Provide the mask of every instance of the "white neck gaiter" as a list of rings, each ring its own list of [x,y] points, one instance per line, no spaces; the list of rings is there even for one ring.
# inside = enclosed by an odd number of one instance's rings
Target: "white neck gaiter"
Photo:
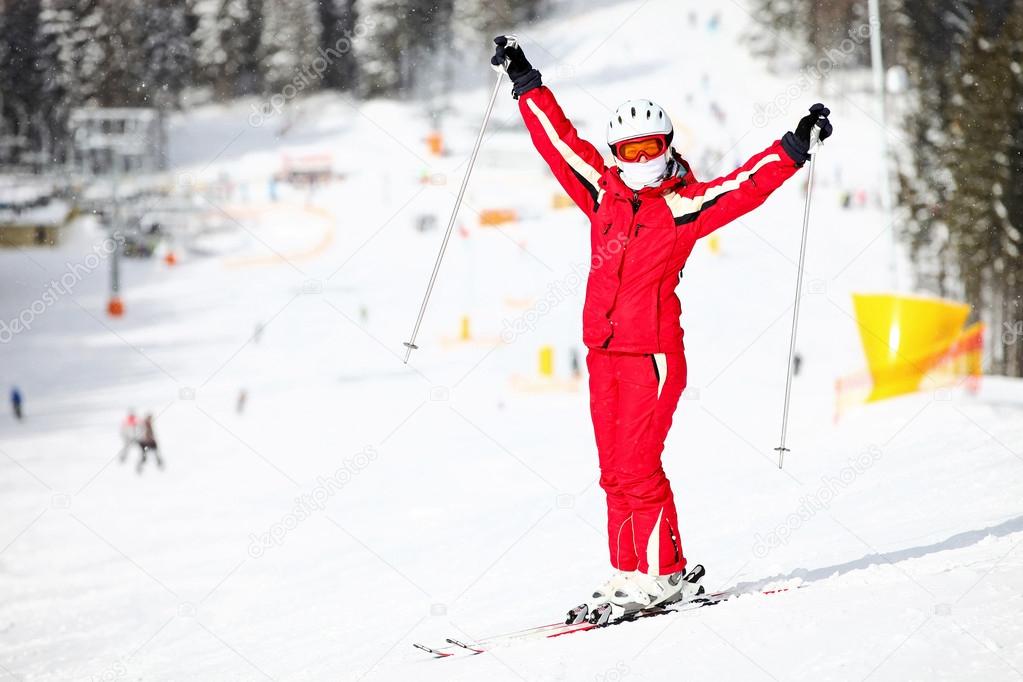
[[[666,175],[668,167],[668,154],[667,153],[645,162],[630,163],[620,160],[616,160],[621,170],[621,178],[628,187],[634,190],[639,190],[658,182]]]

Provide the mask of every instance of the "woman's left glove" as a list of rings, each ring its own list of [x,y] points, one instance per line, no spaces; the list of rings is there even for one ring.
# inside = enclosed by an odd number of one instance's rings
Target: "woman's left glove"
[[[797,164],[802,165],[809,157],[812,131],[815,125],[819,127],[818,141],[822,141],[831,136],[833,129],[829,119],[830,110],[819,102],[810,107],[809,114],[805,116],[799,121],[795,133],[789,131],[782,139],[782,144],[785,150]]]
[[[513,84],[513,95],[516,99],[523,94],[542,85],[541,73],[534,68],[526,58],[515,36],[499,36],[494,39],[496,46],[494,55],[491,60],[493,66],[506,72]]]

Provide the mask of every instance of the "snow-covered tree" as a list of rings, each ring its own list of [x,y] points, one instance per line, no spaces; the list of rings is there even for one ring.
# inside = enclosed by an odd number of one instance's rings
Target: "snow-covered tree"
[[[408,34],[402,27],[402,20],[407,8],[407,0],[356,0],[356,10],[359,17],[373,17],[373,30],[357,37],[354,48],[359,56],[359,80],[360,92],[364,95],[386,94],[395,92],[399,89],[403,80],[402,73],[402,53],[407,48]]]
[[[191,80],[194,86],[201,87],[216,85],[218,76],[222,70],[226,55],[221,44],[221,38],[218,20],[221,0],[188,0],[189,13],[194,27],[190,34],[191,50],[193,56]]]
[[[902,165],[900,197],[907,215],[904,228],[918,272],[918,283],[924,288],[965,300],[973,306],[975,313],[990,325],[989,344],[990,368],[996,372],[1023,376],[1023,344],[1002,342],[1006,324],[1013,328],[1023,319],[1023,239],[1023,200],[1018,189],[1023,181],[1023,70],[1023,0],[1013,0],[996,6],[961,0],[902,0],[906,20],[898,23],[902,35],[898,56],[908,68],[913,82],[913,103],[905,127],[911,138],[910,158]]]
[[[194,54],[191,37],[197,27],[197,20],[189,5],[178,0],[148,0],[144,5],[137,6],[138,24],[141,28],[142,67],[141,71],[143,99],[148,105],[163,109],[176,105],[178,96],[185,88],[192,84]]]
[[[146,82],[145,21],[141,9],[145,0],[103,0],[101,4],[102,16],[92,39],[101,51],[99,70],[93,77],[99,79],[100,85],[97,94],[98,103],[103,106],[150,106],[148,86]]]
[[[277,92],[290,83],[303,92],[319,88],[319,79],[312,70],[312,63],[319,46],[320,20],[315,0],[276,0],[264,6],[264,17],[261,64],[267,90]]]
[[[55,92],[48,88],[44,71],[47,61],[42,55],[51,53],[50,37],[42,34],[40,22],[42,10],[41,0],[25,0],[4,5],[1,29],[4,49],[0,56],[2,108],[4,148],[10,160],[21,161],[30,153],[39,151],[47,143],[50,136],[43,109]]]
[[[217,16],[217,31],[222,59],[217,77],[217,88],[220,95],[226,97],[254,94],[262,91],[264,82],[261,64],[263,54],[262,41],[264,30],[264,0],[222,0]]]
[[[40,4],[40,11],[37,42],[36,67],[42,78],[40,97],[40,107],[36,114],[37,124],[43,127],[40,151],[46,156],[49,163],[56,163],[64,160],[67,150],[67,122],[70,109],[74,106],[73,95],[73,57],[66,36],[73,30],[72,17],[59,0],[44,0]]]
[[[61,34],[61,42],[70,59],[70,73],[69,86],[71,91],[70,100],[76,106],[94,103],[98,100],[98,94],[103,84],[102,64],[103,60],[103,51],[99,38],[104,22],[104,8],[99,0],[60,0],[61,8],[68,16],[66,31]]]
[[[358,65],[353,45],[358,29],[358,17],[355,0],[321,0],[318,4],[320,31],[320,49],[328,62],[326,70],[323,75],[323,87],[336,90],[353,90],[357,83]]]

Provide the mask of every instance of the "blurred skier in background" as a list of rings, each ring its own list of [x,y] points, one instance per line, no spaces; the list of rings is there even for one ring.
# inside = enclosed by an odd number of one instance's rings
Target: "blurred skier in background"
[[[10,399],[13,413],[16,419],[20,421],[23,417],[22,405],[23,401],[22,395],[17,386],[12,386],[10,393]]]
[[[236,401],[236,413],[240,415],[244,412],[247,402],[248,397],[248,393],[246,389],[243,388],[239,390]]]
[[[121,422],[120,433],[122,440],[122,448],[119,453],[118,457],[121,462],[126,461],[131,446],[138,443],[139,429],[139,421],[133,409],[129,409],[125,417]]]
[[[153,456],[157,465],[161,470],[164,466],[164,463],[160,456],[153,426],[153,415],[150,413],[145,416],[142,422],[139,432],[138,443],[141,449],[140,458],[137,467],[137,471],[140,475],[149,454]]]
[[[687,371],[680,320],[681,306],[675,291],[683,267],[697,240],[759,206],[809,159],[812,128],[818,126],[820,140],[832,134],[828,108],[816,103],[796,127],[727,175],[704,183],[697,180],[687,163],[672,147],[673,123],[662,108],[646,98],[625,102],[612,114],[605,130],[613,161],[609,166],[598,149],[579,135],[512,35],[497,37],[493,65],[506,71],[533,143],[567,193],[591,221],[591,262],[583,313],[583,340],[588,349],[590,407],[600,466],[600,483],[607,496],[610,563],[616,571],[580,605],[569,611],[567,622],[606,623],[650,607],[684,600],[698,593],[702,568],[687,574],[672,491],[660,459],[676,406],[685,387]]]

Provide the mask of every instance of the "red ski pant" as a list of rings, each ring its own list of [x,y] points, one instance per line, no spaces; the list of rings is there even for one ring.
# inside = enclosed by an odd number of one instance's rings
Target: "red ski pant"
[[[683,353],[659,354],[629,354],[590,348],[587,358],[591,412],[600,464],[600,484],[607,496],[610,558],[613,567],[625,571],[637,570],[654,575],[666,575],[682,570],[686,563],[679,540],[676,510],[670,484],[662,468],[661,455],[677,404],[686,384],[686,361]]]

